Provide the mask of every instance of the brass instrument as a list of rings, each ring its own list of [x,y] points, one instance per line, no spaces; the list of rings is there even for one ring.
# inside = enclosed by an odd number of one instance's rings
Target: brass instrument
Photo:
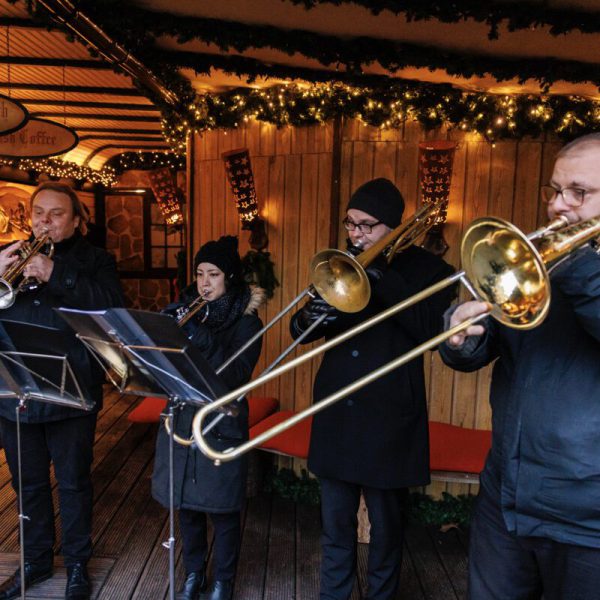
[[[396,253],[405,249],[414,243],[433,226],[440,208],[439,204],[426,204],[409,219],[390,232],[370,248],[355,257],[348,253],[335,249],[324,250],[316,254],[311,261],[312,283],[295,298],[220,366],[215,372],[219,374],[302,300],[306,296],[318,292],[327,303],[343,312],[358,312],[368,304],[371,292],[369,280],[365,268],[383,252],[389,264]],[[275,359],[263,372],[262,377],[270,372],[287,356],[323,321],[326,315],[318,319],[280,354]],[[174,440],[180,444],[188,446],[194,444],[194,436],[186,439],[174,434]],[[224,415],[223,412],[206,427],[204,434],[215,426]],[[169,418],[165,416],[165,427],[170,435],[170,425]],[[238,399],[244,398],[242,394]]]
[[[198,410],[192,425],[194,438],[200,450],[216,464],[234,459],[293,426],[300,421],[324,409],[435,347],[489,315],[509,327],[520,329],[530,329],[540,324],[547,315],[550,303],[549,273],[562,259],[600,235],[600,216],[571,226],[564,217],[558,217],[547,226],[527,236],[511,224],[499,218],[488,217],[475,220],[468,229],[461,242],[461,258],[464,269],[391,307],[288,363],[227,394]],[[436,336],[359,379],[238,447],[219,452],[211,448],[204,437],[202,426],[206,417],[241,395],[288,371],[451,285],[460,280],[478,297],[492,305],[489,311],[465,321]]]
[[[24,277],[17,283],[27,265],[34,256],[41,253],[52,259],[54,251],[54,245],[50,237],[48,232],[44,232],[40,237],[30,242],[24,242],[21,246],[18,251],[20,258],[8,268],[0,279],[0,309],[10,308],[14,303],[18,292],[31,291],[36,289],[43,283],[36,278],[30,277]]]
[[[199,296],[196,298],[185,307],[185,311],[177,320],[177,326],[182,327],[202,309],[208,302],[208,300],[204,300],[201,296]]]

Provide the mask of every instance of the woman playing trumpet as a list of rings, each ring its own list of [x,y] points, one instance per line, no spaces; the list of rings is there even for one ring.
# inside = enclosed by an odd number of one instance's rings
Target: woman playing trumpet
[[[186,580],[177,600],[229,600],[232,596],[240,537],[240,513],[245,493],[247,466],[244,460],[217,467],[194,447],[176,445],[174,481],[175,503],[179,513]],[[256,312],[266,297],[261,288],[252,289],[244,282],[237,237],[225,236],[201,246],[194,260],[196,282],[182,291],[180,299],[186,307],[200,295],[207,303],[183,326],[192,343],[199,348],[212,366],[216,369],[262,327]],[[248,439],[247,402],[240,402],[238,416],[226,416],[211,432],[215,444],[224,448],[241,443]],[[168,437],[163,424],[159,430],[153,481],[153,496],[164,506],[169,506],[168,473]],[[232,389],[248,381],[260,355],[261,343],[255,343],[219,374],[227,387]],[[208,593],[200,595],[206,588],[206,562],[208,550],[207,529],[207,514],[211,519],[215,534],[213,568],[214,581]],[[195,407],[186,405],[176,416],[174,427],[176,435],[189,438]]]

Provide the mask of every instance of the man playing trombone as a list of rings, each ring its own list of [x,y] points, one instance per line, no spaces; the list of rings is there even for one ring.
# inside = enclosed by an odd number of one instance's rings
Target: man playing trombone
[[[571,256],[551,273],[551,305],[544,323],[528,332],[510,329],[489,318],[453,336],[439,348],[445,363],[460,371],[474,371],[495,360],[491,388],[493,442],[481,478],[481,486],[472,522],[469,552],[469,590],[472,600],[563,599],[598,598],[600,577],[600,255],[589,246]],[[572,224],[600,216],[600,133],[577,138],[558,153],[550,183],[541,189],[550,220],[562,214]],[[451,327],[488,311],[487,303],[472,301],[459,305],[448,318]]]
[[[308,463],[309,469],[318,476],[321,487],[322,524],[323,528],[320,599],[344,600],[350,598],[355,577],[358,510],[361,490],[367,504],[371,526],[368,571],[368,598],[381,600],[394,598],[398,587],[402,554],[405,500],[408,487],[429,484],[428,422],[422,357],[383,377],[314,416]],[[359,334],[325,353],[314,384],[314,398],[316,402],[401,354],[416,344],[435,336],[442,329],[442,315],[452,300],[453,290],[447,290]],[[452,268],[441,259],[414,245],[388,260],[381,256],[366,269],[373,293],[366,308],[356,313],[340,313],[318,297],[311,300],[293,316],[290,326],[293,337],[297,337],[324,313],[328,316],[304,342],[324,337],[330,339],[452,273]],[[349,251],[356,255],[370,248],[400,224],[404,206],[402,195],[390,180],[380,178],[368,182],[357,189],[350,199],[344,224],[349,236]]]
[[[24,527],[25,587],[52,577],[55,536],[50,467],[52,461],[58,486],[62,534],[62,551],[67,572],[66,600],[84,600],[90,597],[91,589],[86,566],[92,551],[91,535],[93,494],[90,473],[97,414],[102,404],[102,385],[104,377],[101,369],[93,370],[82,347],[73,367],[79,378],[85,378],[95,407],[89,414],[78,409],[29,400],[21,417],[22,471],[22,497],[24,513],[27,517]],[[68,185],[47,181],[35,190],[31,198],[32,229],[35,240],[47,235],[53,243],[54,254],[51,258],[39,252],[25,265],[22,275],[39,281],[37,289],[17,293],[13,305],[0,312],[0,318],[54,327],[67,330],[68,326],[53,309],[62,306],[87,310],[103,309],[122,305],[123,299],[114,258],[105,251],[92,246],[84,237],[86,230],[86,217],[77,194]],[[17,431],[15,421],[16,400],[4,399],[0,404],[0,431],[15,491],[18,487]],[[0,586],[0,600],[21,597],[21,574],[19,569]],[[5,277],[8,269],[19,262],[19,242],[0,250],[0,277]]]

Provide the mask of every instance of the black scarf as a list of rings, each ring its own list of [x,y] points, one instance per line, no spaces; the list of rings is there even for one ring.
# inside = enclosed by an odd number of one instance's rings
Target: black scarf
[[[245,286],[232,289],[216,300],[211,302],[207,305],[208,313],[203,323],[213,331],[217,332],[228,328],[243,315],[246,308],[249,302],[251,294],[249,287]]]

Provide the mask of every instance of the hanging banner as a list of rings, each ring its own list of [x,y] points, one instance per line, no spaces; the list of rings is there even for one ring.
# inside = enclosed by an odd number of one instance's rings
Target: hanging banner
[[[183,224],[184,220],[183,210],[177,192],[171,171],[168,167],[166,167],[147,172],[152,190],[154,194],[161,212],[167,225],[172,226],[178,226]]]
[[[24,127],[12,133],[0,135],[0,156],[15,158],[40,158],[64,154],[75,147],[79,140],[75,131],[68,127],[48,120],[37,118],[30,118]]]
[[[9,134],[23,127],[29,118],[29,114],[27,110],[20,102],[2,94],[0,94],[0,134]]]

